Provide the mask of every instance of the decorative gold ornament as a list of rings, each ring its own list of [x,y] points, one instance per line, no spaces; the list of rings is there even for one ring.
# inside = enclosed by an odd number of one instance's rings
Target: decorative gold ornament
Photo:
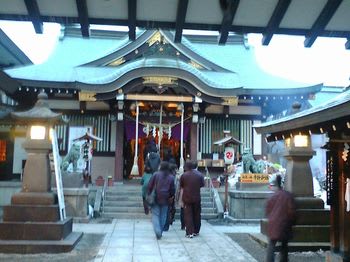
[[[190,65],[196,68],[197,69],[204,69],[204,67],[196,62],[192,60],[190,60],[189,62],[189,66]]]
[[[92,92],[79,92],[79,101],[96,101],[96,93]]]
[[[220,104],[224,105],[233,106],[237,106],[238,104],[238,97],[234,96],[235,97],[226,97],[222,98],[222,103]]]
[[[147,42],[149,46],[151,46],[155,43],[157,42],[160,43],[162,42],[162,37],[160,32],[158,31],[157,30]]]
[[[144,78],[143,84],[157,84],[159,86],[167,85],[171,85],[176,84],[177,78],[172,77],[158,76],[151,76],[149,77],[143,77],[143,80]]]
[[[124,63],[125,61],[124,57],[120,57],[122,58],[119,58],[115,60],[113,60],[110,64],[109,62],[108,66],[118,66]]]

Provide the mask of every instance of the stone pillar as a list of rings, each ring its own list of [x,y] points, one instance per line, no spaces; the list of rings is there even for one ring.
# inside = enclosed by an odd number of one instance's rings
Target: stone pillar
[[[286,178],[284,186],[286,190],[292,193],[297,197],[314,197],[313,186],[313,182],[311,168],[309,164],[309,161],[315,153],[311,148],[290,148],[285,150],[284,156],[287,160],[286,173]]]
[[[116,136],[115,155],[115,168],[114,181],[119,182],[123,182],[124,159],[123,153],[124,141],[124,122],[125,121],[121,120],[120,121],[116,121]]]
[[[198,124],[196,123],[191,123],[190,136],[190,156],[191,160],[197,160],[198,146]]]

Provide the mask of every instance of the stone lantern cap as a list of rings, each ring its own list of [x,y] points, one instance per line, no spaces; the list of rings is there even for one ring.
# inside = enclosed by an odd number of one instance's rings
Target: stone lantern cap
[[[41,123],[53,123],[58,122],[61,118],[62,114],[53,112],[49,107],[47,101],[48,97],[46,93],[41,91],[38,95],[38,99],[33,108],[30,109],[26,111],[18,112],[11,112],[11,117],[18,120],[23,123],[29,123],[31,124],[36,122]]]

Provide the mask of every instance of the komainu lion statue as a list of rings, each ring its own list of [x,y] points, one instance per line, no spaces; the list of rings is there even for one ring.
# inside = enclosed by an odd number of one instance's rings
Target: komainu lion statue
[[[75,143],[73,143],[68,153],[64,158],[61,164],[61,170],[66,172],[70,164],[72,164],[73,168],[73,172],[76,172],[77,170],[77,163],[80,157],[80,145]]]
[[[263,173],[265,168],[265,164],[263,160],[258,160],[257,162],[254,158],[250,148],[245,148],[242,156],[243,168],[243,172],[246,173]]]

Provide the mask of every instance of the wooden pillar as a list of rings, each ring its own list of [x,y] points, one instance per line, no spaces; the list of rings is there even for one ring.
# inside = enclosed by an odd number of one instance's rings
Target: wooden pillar
[[[193,160],[197,161],[198,145],[198,124],[196,123],[191,123],[190,134],[190,159]]]
[[[330,222],[330,238],[331,248],[332,252],[337,253],[339,252],[340,243],[339,242],[340,235],[339,228],[339,205],[340,195],[338,190],[340,181],[339,170],[339,157],[337,145],[330,143],[330,149],[327,153],[327,169],[333,174],[328,174],[329,176],[333,176],[333,189],[331,193],[331,197]]]
[[[347,178],[350,174],[346,174],[345,162],[341,156],[343,152],[344,148],[343,143],[338,151],[339,167],[339,209],[338,207],[339,213],[339,230],[340,234],[339,245],[340,252],[343,256],[344,261],[349,261],[350,257],[350,219],[350,212],[347,212],[346,209],[347,202],[345,200],[346,184]]]
[[[124,141],[124,121],[122,120],[120,121],[116,121],[116,136],[115,155],[115,168],[114,181],[119,182],[123,182],[124,161],[123,151]]]

